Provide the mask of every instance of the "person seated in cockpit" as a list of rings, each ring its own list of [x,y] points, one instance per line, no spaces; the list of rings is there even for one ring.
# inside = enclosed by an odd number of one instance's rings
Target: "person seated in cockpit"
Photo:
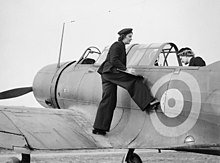
[[[189,66],[206,66],[206,64],[204,60],[200,57],[197,56],[196,58],[195,55],[191,49],[187,47],[184,48],[181,48],[178,52],[178,56],[179,56],[182,63]]]

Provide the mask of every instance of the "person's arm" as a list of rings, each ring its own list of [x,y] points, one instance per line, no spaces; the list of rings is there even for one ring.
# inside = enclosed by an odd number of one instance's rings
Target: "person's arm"
[[[123,55],[122,52],[121,46],[119,44],[115,43],[114,43],[110,49],[110,63],[115,67],[122,70],[126,70],[126,66],[123,64],[119,58],[120,58],[120,55]]]

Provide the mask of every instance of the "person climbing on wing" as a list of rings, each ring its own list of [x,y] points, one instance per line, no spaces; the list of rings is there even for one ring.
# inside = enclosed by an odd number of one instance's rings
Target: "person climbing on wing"
[[[108,53],[105,61],[101,65],[98,70],[98,73],[101,74],[102,84],[102,90],[103,90],[101,102],[99,104],[94,125],[93,134],[97,134],[104,135],[110,130],[110,127],[117,101],[117,85],[122,87],[128,91],[131,97],[140,108],[143,111],[147,112],[156,108],[160,103],[157,99],[153,97],[147,85],[143,83],[143,78],[138,78],[132,75],[122,72],[127,70],[126,65],[126,51],[125,46],[131,42],[133,33],[131,28],[125,28],[118,32],[119,36],[118,41],[114,42],[111,46]]]

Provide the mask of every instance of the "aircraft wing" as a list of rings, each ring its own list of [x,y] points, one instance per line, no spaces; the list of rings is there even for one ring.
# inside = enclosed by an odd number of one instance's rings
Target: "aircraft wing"
[[[139,130],[147,124],[151,123],[143,117],[146,117],[141,112],[134,110],[130,110],[132,113],[130,117],[125,113],[123,120],[120,120],[121,124],[112,131],[109,135],[104,137],[99,135],[92,134],[92,121],[84,117],[81,112],[76,109],[67,110],[63,109],[34,108],[30,107],[18,107],[0,106],[0,148],[12,150],[26,150],[30,151],[35,150],[58,150],[89,149],[112,148],[148,148],[150,147],[156,149],[187,151],[202,153],[214,154],[219,155],[219,144],[194,145],[190,146],[183,144],[181,145],[170,141],[169,146],[154,146],[150,145],[151,141],[145,142],[145,138],[147,141],[152,133],[146,135],[144,131],[145,129]],[[132,118],[139,116],[138,123],[134,124]],[[131,133],[131,126],[136,126],[135,131]],[[129,123],[124,119],[130,118]],[[148,127],[148,131],[154,130]],[[140,123],[140,127],[136,125]]]
[[[86,131],[92,125],[86,121],[76,112],[62,109],[58,110],[41,108],[19,107],[0,106],[0,148],[8,149],[12,149],[21,148],[33,150],[35,149],[40,150],[78,149],[107,147],[111,147],[111,146],[106,139],[99,136],[93,135],[91,131]],[[91,125],[86,127],[82,125]]]

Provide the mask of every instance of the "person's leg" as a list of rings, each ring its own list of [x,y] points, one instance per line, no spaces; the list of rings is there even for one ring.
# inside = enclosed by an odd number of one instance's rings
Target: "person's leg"
[[[100,101],[99,106],[97,112],[96,117],[93,128],[105,131],[109,131],[110,129],[112,119],[115,107],[116,107],[117,97],[117,85],[114,84],[102,78],[102,84],[103,90],[101,103]]]
[[[136,77],[125,73],[120,72],[118,73],[111,73],[111,75],[109,75],[103,74],[103,77],[107,80],[124,88],[128,91],[131,97],[135,102],[141,109],[141,110],[145,110],[148,105],[155,99],[152,95],[148,86],[144,84],[142,79]]]

